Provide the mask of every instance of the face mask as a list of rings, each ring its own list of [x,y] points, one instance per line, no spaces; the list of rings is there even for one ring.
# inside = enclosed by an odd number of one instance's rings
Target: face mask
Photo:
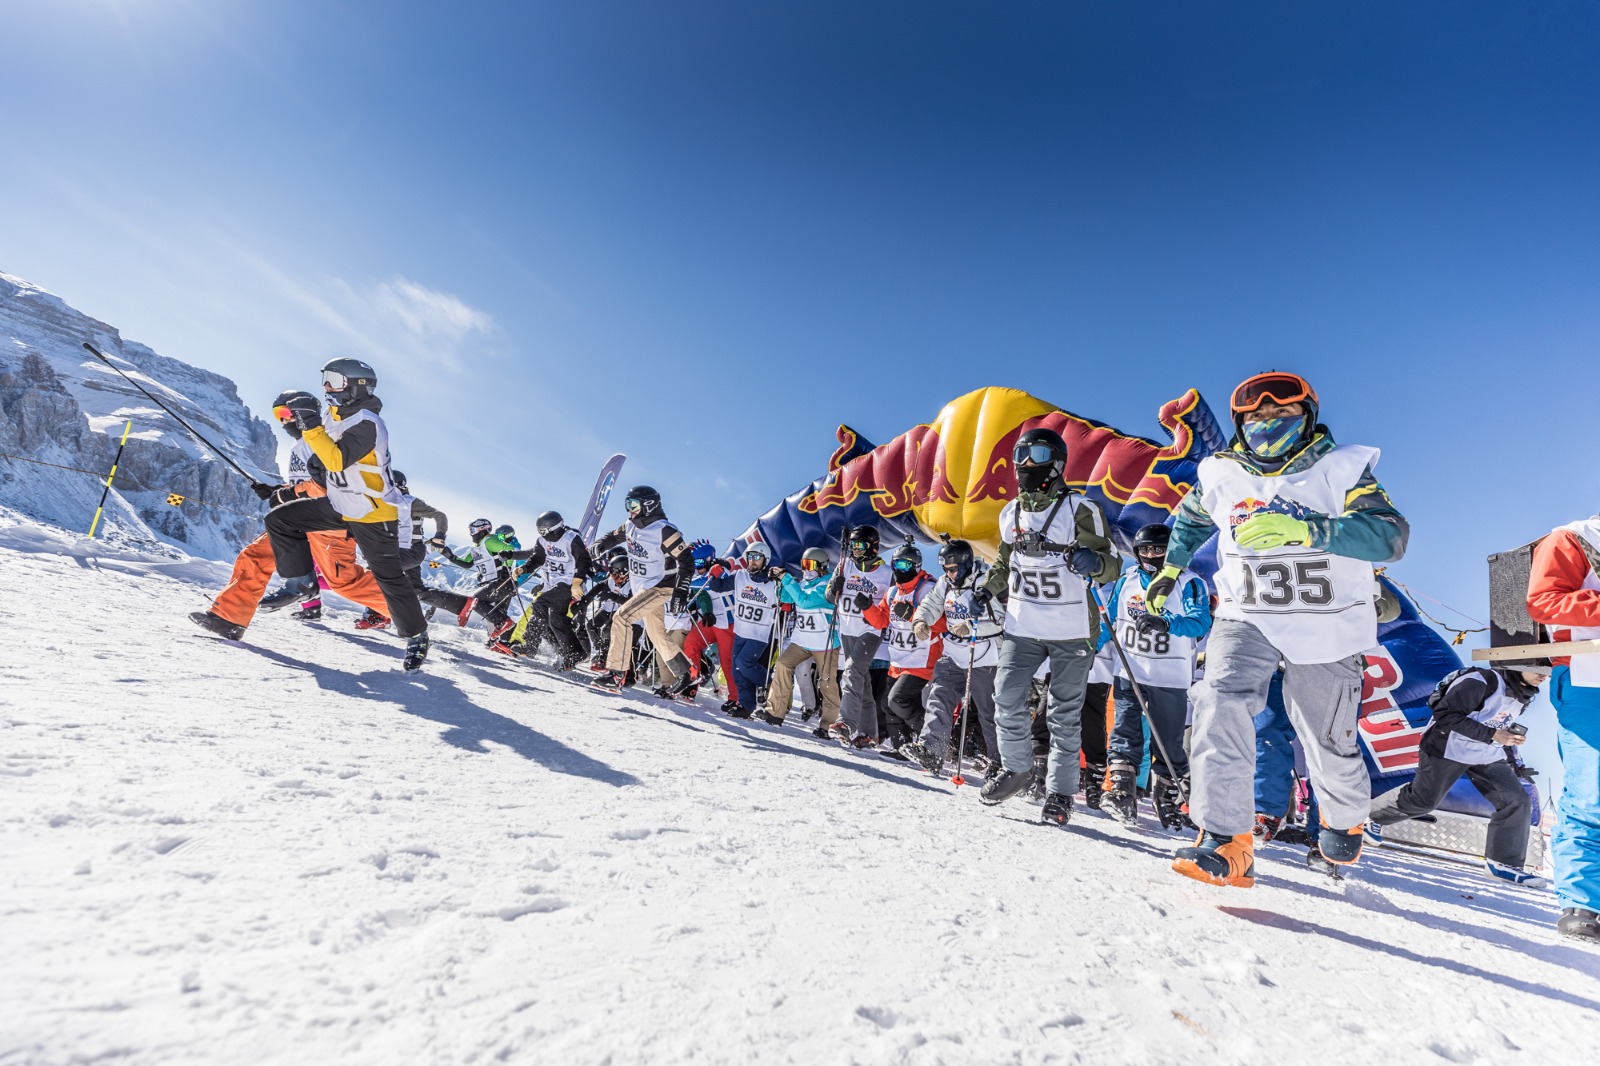
[[[1018,484],[1021,491],[1030,493],[1037,492],[1045,488],[1050,482],[1054,473],[1053,465],[1025,465],[1016,467]]]
[[[1288,418],[1270,418],[1258,421],[1244,422],[1242,429],[1242,435],[1245,446],[1253,454],[1264,459],[1276,459],[1287,455],[1300,441],[1306,427],[1307,417],[1303,414]]]

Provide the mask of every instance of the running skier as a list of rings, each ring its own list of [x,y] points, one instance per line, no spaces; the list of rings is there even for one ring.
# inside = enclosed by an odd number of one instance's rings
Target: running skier
[[[909,541],[896,550],[891,560],[892,585],[875,603],[864,593],[857,594],[856,601],[866,623],[885,631],[891,685],[887,700],[889,735],[883,738],[883,752],[904,760],[909,757],[900,750],[920,735],[924,722],[923,694],[942,652],[944,625],[941,618],[920,639],[914,622],[917,611],[935,586],[934,580],[922,567],[921,551]]]
[[[929,772],[941,771],[952,739],[955,709],[971,691],[960,713],[977,718],[988,751],[997,751],[994,705],[994,688],[1002,623],[989,596],[978,594],[989,568],[977,559],[968,541],[948,540],[938,552],[942,575],[918,606],[912,623],[917,639],[927,641],[942,627],[944,635],[941,657],[935,665],[923,698],[926,714],[919,737],[901,748],[903,754]]]
[[[631,683],[632,624],[640,621],[654,646],[665,648],[669,644],[664,625],[665,612],[686,610],[692,569],[690,547],[678,530],[667,521],[659,493],[649,485],[630,488],[624,502],[629,517],[623,526],[597,540],[596,551],[603,554],[616,546],[625,545],[629,562],[629,600],[615,611],[605,673],[592,683],[597,689],[617,691]],[[680,653],[662,664],[667,675],[662,680],[672,692],[680,681],[684,690],[693,682],[687,659]]]
[[[448,526],[447,516],[421,499],[410,495],[406,476],[400,470],[392,470],[391,475],[396,488],[405,499],[412,522],[411,545],[402,552],[407,567],[406,574],[420,601],[432,607],[442,609],[458,619],[458,624],[464,625],[466,616],[470,609],[470,598],[457,592],[427,586],[422,577],[421,568],[430,547],[436,550],[443,550]],[[424,540],[424,519],[431,519],[435,525],[434,536]],[[391,621],[385,616],[380,616],[379,624],[368,628],[386,627]]]
[[[1133,544],[1135,559],[1113,585],[1108,601],[1108,615],[1133,673],[1131,679],[1119,656],[1114,662],[1117,675],[1113,683],[1114,727],[1107,742],[1108,790],[1102,802],[1117,821],[1130,825],[1137,823],[1137,775],[1145,754],[1144,716],[1132,688],[1137,683],[1149,713],[1152,736],[1150,793],[1162,828],[1182,830],[1186,827],[1181,803],[1190,770],[1183,742],[1188,712],[1188,695],[1200,643],[1212,625],[1208,588],[1198,575],[1182,569],[1161,610],[1147,610],[1146,596],[1149,584],[1164,569],[1171,530],[1164,524],[1151,524],[1137,531]]]
[[[732,671],[742,698],[725,712],[734,718],[750,719],[758,709],[767,683],[769,659],[784,571],[771,565],[770,550],[758,540],[747,545],[742,558],[743,568],[735,568],[731,561],[712,567],[707,589],[712,594],[733,594],[733,646]]]
[[[537,574],[542,582],[540,593],[532,600],[526,616],[528,620],[521,647],[522,654],[534,655],[547,636],[555,644],[558,655],[558,670],[569,670],[582,660],[583,650],[569,615],[572,605],[582,595],[582,583],[595,569],[592,558],[576,531],[567,527],[560,513],[549,509],[536,519],[537,539],[521,569],[524,574]]]
[[[732,668],[734,639],[733,628],[733,593],[710,593],[711,568],[718,562],[715,550],[707,540],[694,541],[691,547],[693,570],[690,586],[689,608],[690,630],[686,638],[683,653],[690,666],[691,684],[681,695],[690,699],[698,690],[703,659],[708,649],[714,646],[727,686],[728,698],[719,709],[726,713],[739,702],[737,688]]]
[[[802,575],[798,580],[785,572],[781,578],[780,602],[793,606],[793,626],[788,644],[778,655],[761,718],[770,724],[782,725],[791,706],[796,669],[806,662],[813,662],[821,706],[821,720],[812,735],[827,740],[830,727],[838,720],[840,700],[837,679],[838,635],[834,621],[835,611],[826,594],[832,568],[827,551],[814,547],[803,550],[801,563]]]
[[[381,590],[397,634],[408,641],[403,666],[406,671],[420,670],[430,646],[421,604],[407,576],[402,550],[410,545],[411,521],[398,510],[402,498],[391,478],[389,436],[381,415],[382,401],[373,393],[378,381],[372,366],[352,358],[337,358],[324,365],[322,373],[331,424],[324,429],[321,409],[313,397],[290,397],[282,407],[293,414],[304,440],[327,471],[327,496],[294,500],[272,510],[265,521],[279,571],[287,588],[308,598],[317,588],[308,533],[346,529],[358,544]]]
[[[493,523],[488,518],[478,518],[469,523],[468,529],[471,545],[464,555],[458,555],[455,549],[444,547],[439,548],[442,558],[458,567],[474,571],[477,586],[458,619],[463,626],[472,612],[484,617],[489,629],[491,643],[515,626],[506,609],[516,590],[515,576],[510,565],[512,549],[499,534],[493,533]]]
[[[1268,686],[1282,659],[1284,704],[1303,742],[1308,769],[1318,791],[1321,825],[1318,841],[1323,859],[1342,866],[1357,861],[1370,804],[1370,781],[1356,738],[1365,652],[1378,642],[1372,564],[1398,560],[1404,553],[1410,527],[1371,472],[1380,455],[1376,448],[1337,444],[1320,422],[1317,394],[1302,377],[1270,371],[1247,379],[1233,391],[1231,406],[1236,433],[1230,448],[1199,463],[1197,481],[1178,508],[1164,568],[1144,591],[1148,611],[1161,611],[1195,553],[1218,526],[1216,585],[1220,601],[1208,643],[1205,677],[1193,686],[1191,818],[1199,830],[1195,845],[1178,851],[1172,868],[1185,876],[1217,885],[1253,886],[1255,716],[1266,704]]]
[[[841,687],[841,718],[834,730],[840,740],[858,748],[876,747],[879,739],[879,712],[872,685],[872,664],[884,634],[864,620],[859,602],[864,595],[868,603],[875,602],[887,592],[892,583],[891,570],[879,554],[880,536],[877,526],[861,524],[846,531],[846,554],[827,588],[827,598],[836,605],[836,624],[840,639]]]
[[[1069,489],[1064,480],[1067,448],[1059,433],[1039,426],[1020,432],[1012,456],[1019,496],[1006,504],[999,517],[1000,550],[983,588],[992,597],[1005,599],[1006,611],[996,679],[996,721],[1003,770],[982,786],[980,800],[995,805],[1027,790],[1033,775],[1028,694],[1035,673],[1047,660],[1050,668],[1046,722],[1050,737],[1043,820],[1064,827],[1071,818],[1073,795],[1078,788],[1082,708],[1100,626],[1090,582],[1108,582],[1120,572],[1120,560],[1108,538],[1105,518],[1096,503]]]

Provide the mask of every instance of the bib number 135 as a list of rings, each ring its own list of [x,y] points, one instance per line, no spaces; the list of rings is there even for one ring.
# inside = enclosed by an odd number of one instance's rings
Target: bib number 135
[[[1248,607],[1260,606],[1278,608],[1300,605],[1311,607],[1327,606],[1335,600],[1332,582],[1325,574],[1330,564],[1327,560],[1294,562],[1278,561],[1253,562],[1241,560],[1243,582],[1242,605]]]

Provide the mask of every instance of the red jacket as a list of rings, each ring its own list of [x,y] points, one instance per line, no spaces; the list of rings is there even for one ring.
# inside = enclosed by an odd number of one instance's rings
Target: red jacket
[[[1553,532],[1537,544],[1534,551],[1526,604],[1533,621],[1551,626],[1551,639],[1558,642],[1571,640],[1569,626],[1600,626],[1600,589],[1581,587],[1592,569],[1575,533],[1562,529]],[[1558,665],[1570,664],[1570,657],[1553,657],[1552,662]]]
[[[892,608],[895,603],[910,603],[913,612],[922,599],[932,588],[934,579],[924,571],[919,571],[914,580],[906,584],[893,583],[880,600],[864,611],[863,616],[868,625],[878,629],[888,629],[893,619]],[[889,675],[892,679],[907,674],[930,680],[934,669],[942,652],[942,634],[947,627],[943,614],[929,630],[932,636],[927,645],[927,657],[924,665],[917,667],[890,665]]]

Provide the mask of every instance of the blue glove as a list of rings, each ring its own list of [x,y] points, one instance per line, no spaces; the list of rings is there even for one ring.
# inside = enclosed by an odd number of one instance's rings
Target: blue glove
[[[1071,572],[1085,579],[1091,578],[1100,570],[1101,562],[1099,555],[1090,549],[1080,547],[1073,549],[1068,559],[1068,567]]]

